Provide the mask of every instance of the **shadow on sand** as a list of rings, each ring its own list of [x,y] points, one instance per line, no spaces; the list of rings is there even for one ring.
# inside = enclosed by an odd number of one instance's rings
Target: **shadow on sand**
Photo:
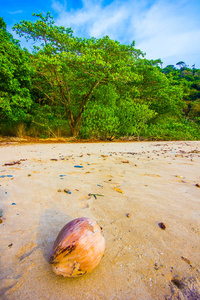
[[[57,210],[46,209],[42,214],[41,214],[37,231],[37,243],[42,252],[43,256],[44,256],[45,260],[49,262],[50,254],[54,242],[58,234],[65,224],[66,224],[73,219],[72,218],[61,211]]]

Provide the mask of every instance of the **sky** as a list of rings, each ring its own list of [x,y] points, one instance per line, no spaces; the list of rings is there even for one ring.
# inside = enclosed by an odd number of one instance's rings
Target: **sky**
[[[18,0],[0,0],[0,13],[7,25],[7,30],[13,34],[15,38],[20,39],[12,30],[13,25],[23,20],[37,21],[32,15],[34,13],[41,13],[45,14],[49,12],[53,15],[56,25],[60,26],[71,27],[75,36],[88,38],[93,37],[100,38],[107,35],[112,39],[117,40],[123,44],[130,44],[135,40],[135,48],[139,49],[146,53],[146,59],[161,59],[163,63],[163,68],[167,65],[176,65],[177,62],[183,61],[190,67],[195,64],[195,67],[200,69],[200,0],[98,0]],[[27,44],[22,40],[22,46],[31,50],[32,44]]]

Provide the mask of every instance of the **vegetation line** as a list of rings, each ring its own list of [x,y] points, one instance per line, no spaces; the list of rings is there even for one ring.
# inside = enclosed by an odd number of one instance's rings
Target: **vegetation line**
[[[48,15],[34,14],[36,21],[22,21],[13,28],[20,37],[24,37],[37,45],[32,52],[26,49],[22,49],[19,42],[7,31],[5,21],[0,16],[0,136],[7,136],[47,138],[71,137],[85,139],[96,139],[111,140],[123,137],[141,140],[200,140],[200,70],[194,66],[188,67],[184,61],[177,62],[176,66],[172,65],[162,68],[162,60],[147,60],[141,50],[135,48],[134,42],[130,45],[125,45],[111,39],[107,36],[100,38],[85,38],[75,37],[71,28],[56,26],[51,15],[47,12]]]

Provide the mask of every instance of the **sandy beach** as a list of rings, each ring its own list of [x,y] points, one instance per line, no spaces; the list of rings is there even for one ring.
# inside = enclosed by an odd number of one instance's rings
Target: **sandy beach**
[[[200,141],[172,142],[72,143],[27,144],[13,143],[1,143],[0,148],[0,231],[1,238],[0,249],[0,300],[55,300],[59,299],[72,300],[92,299],[90,300],[139,299],[145,300],[154,299],[200,299]],[[96,220],[102,228],[106,243],[105,253],[99,265],[90,273],[78,278],[65,278],[54,274],[48,261],[50,252],[57,235],[63,226],[70,221],[80,217],[88,217]]]

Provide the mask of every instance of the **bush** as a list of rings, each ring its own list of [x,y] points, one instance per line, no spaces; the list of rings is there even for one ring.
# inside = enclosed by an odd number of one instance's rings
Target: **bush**
[[[161,140],[199,140],[200,138],[200,133],[199,126],[195,123],[189,120],[188,121],[184,118],[180,119],[169,119],[169,120],[162,123],[152,124],[148,127],[148,130],[146,134],[145,133],[146,138],[150,139]]]

